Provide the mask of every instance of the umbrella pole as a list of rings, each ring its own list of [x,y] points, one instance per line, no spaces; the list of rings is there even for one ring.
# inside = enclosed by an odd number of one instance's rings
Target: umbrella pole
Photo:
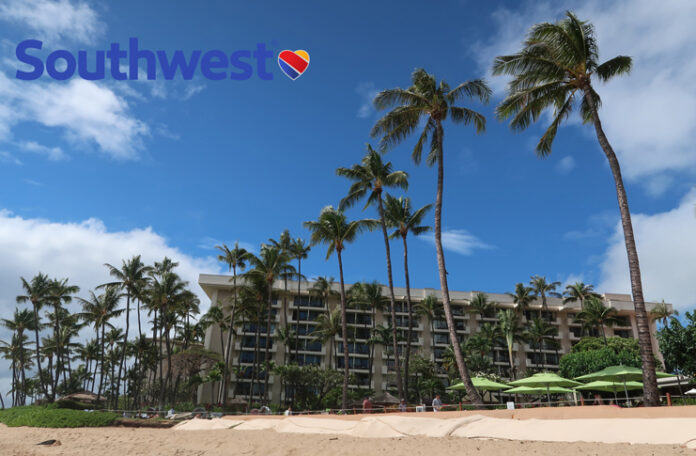
[[[630,407],[629,397],[626,385],[626,380],[624,376],[623,380],[623,384],[626,398],[627,402],[627,407]]]

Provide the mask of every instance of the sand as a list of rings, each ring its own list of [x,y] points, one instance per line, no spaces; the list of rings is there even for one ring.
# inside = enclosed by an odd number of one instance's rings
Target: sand
[[[696,407],[623,410],[598,407],[578,407],[565,409],[544,409],[486,412],[459,412],[436,414],[405,414],[333,416],[253,417],[227,417],[223,419],[187,421],[172,429],[96,428],[66,429],[10,428],[0,426],[0,452],[1,456],[42,455],[111,456],[144,455],[186,456],[191,455],[255,455],[324,456],[331,455],[372,456],[434,455],[443,456],[468,454],[485,455],[507,454],[544,456],[573,455],[696,455],[696,435]],[[40,442],[51,439],[60,440],[60,446],[35,446]]]

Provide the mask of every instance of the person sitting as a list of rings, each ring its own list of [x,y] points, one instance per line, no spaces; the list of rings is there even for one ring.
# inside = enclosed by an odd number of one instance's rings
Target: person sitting
[[[406,401],[403,399],[401,399],[398,407],[400,412],[404,413],[408,411],[408,407]]]

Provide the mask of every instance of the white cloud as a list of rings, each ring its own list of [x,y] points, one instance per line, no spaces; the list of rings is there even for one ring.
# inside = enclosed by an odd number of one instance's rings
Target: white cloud
[[[189,282],[190,289],[200,295],[202,311],[206,312],[209,301],[197,284],[198,274],[202,272],[217,273],[221,271],[221,267],[213,257],[200,258],[192,257],[171,246],[164,237],[148,228],[125,231],[109,231],[102,221],[94,218],[74,223],[61,223],[38,219],[29,219],[14,215],[7,211],[0,209],[0,299],[0,318],[8,318],[17,305],[15,299],[21,293],[20,276],[29,279],[39,272],[58,278],[70,278],[71,282],[81,287],[80,296],[86,296],[87,291],[111,279],[103,263],[120,265],[122,260],[141,253],[143,262],[151,264],[167,256],[180,263],[177,271],[183,279]],[[0,392],[9,390],[9,377],[0,378]],[[8,372],[6,360],[0,360],[0,372]],[[7,340],[9,333],[0,327],[0,339]],[[72,303],[70,308],[74,311],[79,309],[78,303]]]
[[[74,79],[67,83],[28,83],[8,79],[4,74],[0,72],[0,106],[6,105],[13,111],[13,116],[4,117],[0,109],[0,140],[9,138],[13,125],[22,122],[37,122],[45,126],[58,128],[65,131],[67,138],[77,144],[97,146],[99,150],[113,158],[123,160],[136,159],[142,146],[142,140],[149,132],[148,126],[133,116],[126,101],[104,85],[80,79]]]
[[[696,304],[696,264],[694,260],[696,256],[696,188],[683,198],[677,207],[669,211],[650,215],[646,214],[633,214],[632,218],[641,268],[645,298],[654,301],[664,300],[671,303],[680,310],[693,309]],[[631,291],[625,246],[621,226],[617,224],[601,263],[601,278],[599,289],[627,293]]]
[[[567,174],[575,168],[576,164],[575,159],[571,156],[564,156],[556,165],[556,170],[562,174]]]
[[[450,230],[442,230],[442,241],[443,249],[464,255],[471,255],[475,249],[489,249],[493,247],[485,243],[466,230],[460,229],[454,229]],[[434,233],[428,233],[417,237],[434,245],[435,241]]]
[[[596,84],[603,102],[600,113],[606,132],[622,163],[625,177],[647,183],[649,194],[660,195],[669,183],[664,175],[685,172],[692,175],[696,172],[696,156],[693,152],[693,145],[696,141],[696,87],[692,82],[696,74],[696,30],[693,26],[693,19],[696,15],[696,3],[673,0],[662,1],[657,8],[652,0],[619,0],[612,3],[596,0],[586,2],[528,3],[517,10],[499,9],[492,16],[498,26],[491,40],[477,43],[472,50],[482,70],[488,72],[495,56],[517,51],[530,26],[538,22],[558,20],[566,9],[574,9],[581,19],[591,21],[596,27],[601,61],[621,54],[633,56],[634,68],[631,75],[619,78],[606,85]],[[506,80],[500,77],[489,78],[498,96],[502,96]],[[653,182],[644,178],[658,175],[660,179]],[[588,127],[584,127],[593,139],[595,133]]]
[[[8,152],[4,151],[0,151],[0,163],[7,163],[17,165],[22,165],[22,162],[17,158],[13,155]]]
[[[54,40],[67,40],[85,43],[91,42],[100,32],[104,26],[99,20],[97,13],[85,1],[61,0],[5,0],[0,6],[0,19],[29,28],[39,38]]]
[[[30,179],[23,179],[23,181],[27,184],[34,186],[43,186],[43,184],[41,182]]]
[[[33,141],[24,141],[26,142],[21,142],[17,145],[24,151],[38,154],[46,156],[49,160],[55,161],[59,161],[67,159],[68,155],[64,153],[62,149],[58,147],[50,147],[39,144]]]
[[[375,84],[372,82],[363,82],[356,87],[355,92],[360,96],[361,104],[357,112],[357,118],[366,118],[370,116],[374,113],[373,100],[379,91],[375,88]]]

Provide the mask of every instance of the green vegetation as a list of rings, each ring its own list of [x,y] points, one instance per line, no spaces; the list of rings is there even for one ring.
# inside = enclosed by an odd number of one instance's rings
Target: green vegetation
[[[569,353],[560,359],[559,373],[562,377],[570,379],[595,372],[610,366],[621,365],[641,368],[641,361],[638,341],[634,339],[627,339],[616,337],[606,338],[606,345],[602,338],[585,337]]]
[[[93,411],[95,412],[88,412],[64,408],[41,406],[20,406],[0,411],[0,422],[10,427],[29,426],[34,427],[57,428],[94,427],[110,426],[119,416],[113,413]]]
[[[689,376],[696,376],[696,312],[686,312],[682,323],[679,319],[672,317],[657,334],[660,350],[663,355],[667,371]]]

